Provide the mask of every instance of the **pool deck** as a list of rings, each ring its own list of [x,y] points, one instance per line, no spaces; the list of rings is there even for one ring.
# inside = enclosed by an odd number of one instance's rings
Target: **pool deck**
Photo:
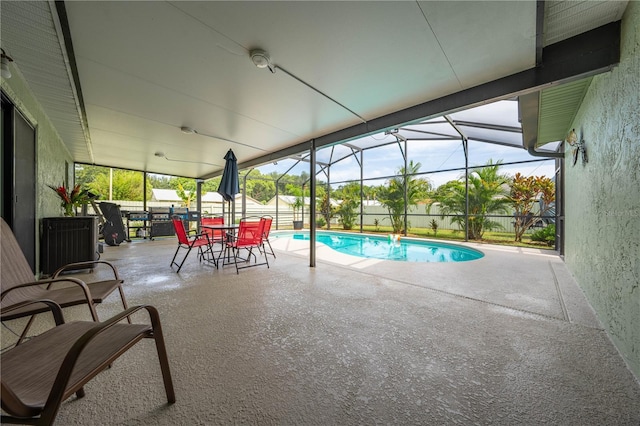
[[[287,239],[271,239],[278,258],[269,258],[271,265],[236,272],[232,265],[218,270],[197,260],[193,252],[178,275],[168,267],[177,243],[172,237],[106,247],[102,259],[112,260],[120,270],[130,304],[150,303],[160,310],[177,396],[176,404],[167,407],[152,342],[137,345],[86,386],[86,398],[63,403],[57,424],[144,425],[189,425],[244,424],[276,425],[469,424],[639,425],[640,421],[640,384],[626,366],[559,256],[549,251],[464,243],[485,253],[483,259],[459,263],[415,263],[355,258],[318,245],[316,268],[309,267],[309,242]],[[116,294],[97,309],[103,319],[120,310]],[[65,310],[67,319],[88,318],[88,311],[79,307]],[[48,318],[39,318],[35,327],[47,327]],[[9,340],[3,329],[3,347]]]
[[[518,310],[522,312],[579,323],[587,326],[601,328],[596,316],[584,296],[570,276],[557,252],[542,249],[502,246],[465,242],[449,242],[481,251],[485,254],[484,258],[468,262],[452,262],[423,264],[411,262],[398,262],[363,258],[339,253],[322,244],[317,244],[316,255],[318,261],[355,269],[366,274],[370,274],[426,289]],[[299,257],[309,259],[309,241],[277,238],[271,241],[273,248]]]

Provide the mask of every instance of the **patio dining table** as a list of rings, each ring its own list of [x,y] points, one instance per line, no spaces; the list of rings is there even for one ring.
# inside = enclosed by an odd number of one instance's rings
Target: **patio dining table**
[[[231,234],[232,237],[235,236],[236,231],[239,227],[239,224],[217,224],[213,225],[201,224],[201,228],[206,229],[213,231],[221,231],[225,234],[222,243],[224,245],[226,245],[226,235]],[[228,250],[226,254],[227,259],[226,263],[230,263],[230,255]],[[226,246],[222,249],[226,251]],[[223,258],[223,267],[225,263]]]

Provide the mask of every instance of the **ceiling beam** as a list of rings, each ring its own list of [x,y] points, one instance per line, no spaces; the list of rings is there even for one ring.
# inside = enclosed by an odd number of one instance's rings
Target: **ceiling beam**
[[[536,53],[535,51],[536,56],[535,60],[536,66],[541,66],[543,57],[544,30],[545,0],[537,0],[536,5]]]
[[[383,116],[315,138],[315,146],[319,148],[345,142],[389,129],[461,110],[494,102],[498,100],[540,91],[544,88],[565,83],[589,76],[609,71],[620,62],[620,35],[621,21],[617,21],[543,48],[541,65],[512,75],[467,89]],[[307,151],[311,148],[311,142],[307,141],[239,164],[240,169],[253,167],[273,162],[281,158]],[[222,171],[201,177],[206,179],[220,175]]]

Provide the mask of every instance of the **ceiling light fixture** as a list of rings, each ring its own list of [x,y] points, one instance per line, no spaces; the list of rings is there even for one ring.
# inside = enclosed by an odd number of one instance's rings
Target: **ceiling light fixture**
[[[222,167],[221,165],[217,164],[200,161],[196,161],[184,160],[168,158],[165,154],[164,152],[158,151],[154,153],[154,156],[161,158],[163,158],[168,161],[177,162],[196,164],[205,164],[218,167]]]
[[[275,73],[275,67],[272,65],[271,60],[267,52],[261,49],[254,49],[250,51],[250,57],[255,66],[259,68],[267,68],[273,73]]]
[[[259,147],[239,142],[224,138],[218,136],[201,133],[194,129],[183,125],[180,129],[182,133],[187,134],[195,134],[224,141],[243,146],[249,147],[260,151],[267,152],[267,150]]]
[[[326,94],[278,65],[273,64],[270,57],[267,52],[261,49],[252,49],[250,52],[250,57],[254,65],[259,68],[267,68],[275,75],[276,69],[280,69],[284,73],[294,79],[321,95],[331,101],[360,119],[364,123],[368,123],[364,118],[335,99]]]
[[[11,72],[9,68],[9,63],[14,61],[11,57],[7,55],[4,49],[0,48],[1,52],[0,54],[1,70],[1,76],[6,79],[10,79],[12,75]]]

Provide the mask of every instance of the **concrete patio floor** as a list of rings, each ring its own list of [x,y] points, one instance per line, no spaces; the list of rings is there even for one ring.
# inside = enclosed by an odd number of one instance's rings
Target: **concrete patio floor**
[[[153,342],[141,342],[86,386],[86,398],[64,402],[58,416],[57,425],[181,425],[258,424],[273,425],[476,424],[640,425],[640,384],[629,371],[559,257],[554,252],[470,244],[486,253],[484,258],[472,262],[427,264],[369,260],[336,254],[325,247],[318,247],[316,268],[308,267],[308,242],[272,238],[277,259],[269,258],[271,265],[236,272],[232,265],[219,270],[198,262],[193,252],[178,275],[168,267],[177,243],[172,237],[151,241],[139,240],[116,247],[106,246],[102,259],[114,261],[124,279],[129,304],[152,304],[160,310],[178,402],[167,407]],[[115,293],[97,310],[103,320],[121,309]],[[64,310],[67,320],[90,318],[85,306]],[[36,330],[49,326],[50,319],[39,316]],[[3,348],[11,339],[3,329]]]

